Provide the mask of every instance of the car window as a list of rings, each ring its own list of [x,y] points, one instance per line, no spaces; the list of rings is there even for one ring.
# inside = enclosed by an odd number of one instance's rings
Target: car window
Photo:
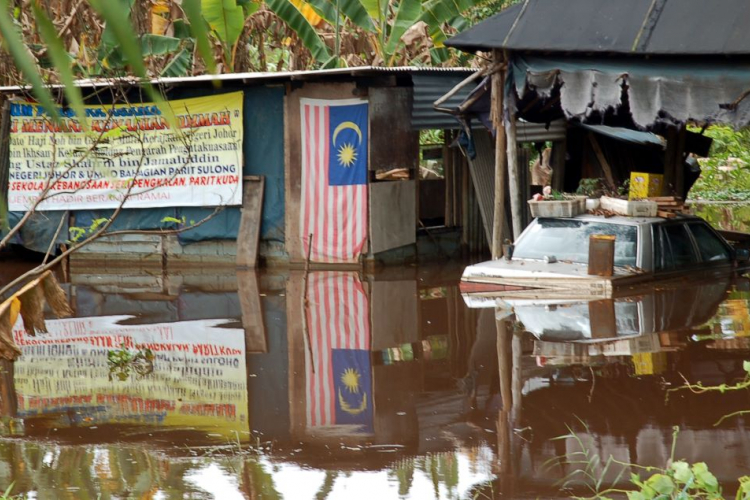
[[[692,232],[700,252],[701,257],[704,262],[715,262],[728,261],[731,259],[729,250],[723,242],[707,227],[702,223],[691,223],[689,226]]]
[[[678,269],[690,266],[697,263],[698,259],[690,236],[684,224],[669,224],[663,226],[664,246],[665,251],[664,266],[665,269]]]
[[[662,230],[662,226],[658,225],[652,225],[652,234],[653,250],[652,255],[654,270],[659,271],[665,269],[664,259],[665,257],[665,253],[663,243]],[[671,261],[671,255],[669,257]]]
[[[514,258],[542,260],[546,256],[553,256],[559,261],[568,261],[578,263],[588,264],[589,237],[594,234],[615,235],[615,266],[635,266],[637,254],[637,227],[633,225],[626,225],[578,220],[552,219],[538,219],[536,224],[532,226],[516,244],[513,254]]]

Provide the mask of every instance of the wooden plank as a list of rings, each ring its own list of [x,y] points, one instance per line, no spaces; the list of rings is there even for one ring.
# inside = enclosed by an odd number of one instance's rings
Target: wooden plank
[[[665,218],[676,218],[676,214],[675,213],[662,210],[658,210],[657,212],[657,216]]]
[[[258,249],[262,219],[262,211],[265,180],[263,176],[260,176],[260,181],[250,180],[243,181],[243,205],[241,209],[241,218],[237,240],[237,267],[254,268],[257,266],[258,254]]]
[[[647,197],[646,200],[650,201],[654,201],[660,204],[663,202],[683,202],[683,198],[676,196],[660,196],[656,197]]]
[[[242,316],[242,323],[245,334],[245,339],[246,351],[249,353],[265,353],[268,351],[267,342],[267,337],[259,287],[258,275],[254,269],[237,270],[238,294]]]
[[[390,170],[396,168],[406,168],[410,170],[416,170],[419,165],[419,131],[411,129],[411,124],[410,120],[413,96],[413,89],[409,87],[371,87],[368,94],[370,127],[369,142],[369,159],[368,166],[369,170]]]
[[[615,180],[611,169],[609,164],[606,159],[594,134],[589,132],[589,139],[593,150],[599,162],[605,176],[606,181],[609,185],[610,189],[614,190],[616,187]]]

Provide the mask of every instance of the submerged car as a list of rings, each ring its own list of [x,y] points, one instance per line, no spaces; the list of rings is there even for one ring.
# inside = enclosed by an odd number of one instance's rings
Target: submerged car
[[[507,295],[542,297],[538,290],[555,291],[568,295],[610,297],[616,288],[633,286],[655,279],[669,279],[727,273],[736,268],[737,261],[748,261],[748,250],[736,250],[703,219],[693,216],[680,216],[670,219],[657,217],[647,218],[616,216],[579,215],[571,218],[536,218],[521,235],[515,244],[511,258],[488,261],[467,267],[462,276],[462,292],[480,294],[506,291]],[[614,235],[614,271],[612,276],[590,275],[588,271],[589,239],[593,235]]]

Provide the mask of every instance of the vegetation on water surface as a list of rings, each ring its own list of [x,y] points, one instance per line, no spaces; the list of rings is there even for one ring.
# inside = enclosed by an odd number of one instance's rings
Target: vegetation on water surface
[[[133,350],[129,349],[123,345],[118,349],[108,351],[107,357],[109,368],[109,380],[112,381],[115,377],[120,381],[124,381],[128,379],[132,371],[142,377],[153,372],[153,366],[154,354],[150,349],[146,348]]]

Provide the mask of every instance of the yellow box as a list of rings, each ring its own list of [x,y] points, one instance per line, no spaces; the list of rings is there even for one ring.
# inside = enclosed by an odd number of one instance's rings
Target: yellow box
[[[667,364],[667,359],[666,352],[657,352],[653,353],[637,353],[632,356],[636,375],[657,375],[662,373],[666,370]]]
[[[663,174],[656,174],[637,172],[631,172],[629,191],[629,200],[643,199],[649,197],[661,196],[663,188]]]

